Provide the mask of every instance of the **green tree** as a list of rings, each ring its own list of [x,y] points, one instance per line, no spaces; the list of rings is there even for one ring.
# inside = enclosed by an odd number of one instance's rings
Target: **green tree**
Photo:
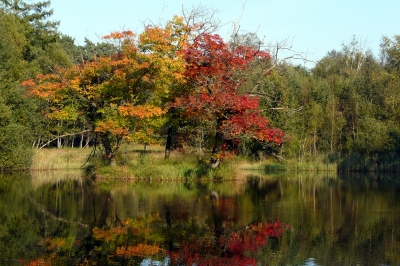
[[[30,136],[29,132],[26,127],[16,123],[13,121],[12,112],[10,108],[4,104],[4,100],[0,96],[0,148],[1,152],[0,157],[0,172],[6,171],[19,170],[30,168],[32,156],[32,151],[29,146],[30,142]]]
[[[386,36],[383,37],[382,40],[380,47],[381,49],[381,63],[387,70],[391,72],[395,72],[399,73],[400,71],[400,35],[395,35],[392,39]]]
[[[27,67],[27,63],[23,59],[24,49],[27,41],[23,33],[24,25],[14,16],[0,8],[0,91],[1,95],[0,100],[1,117],[0,140],[0,171],[8,171],[29,168],[32,153],[30,149],[30,144],[31,138],[29,133],[30,131],[28,127],[24,126],[25,117],[31,109],[26,107],[30,104],[23,97],[22,92],[17,85],[18,81],[25,77]]]
[[[59,38],[59,34],[57,30],[59,23],[58,21],[52,21],[49,19],[53,13],[53,10],[49,8],[50,4],[50,1],[46,1],[30,3],[20,0],[11,1],[7,0],[1,0],[0,5],[7,13],[12,14],[15,18],[19,20],[23,27],[21,32],[25,36],[26,42],[23,53],[23,58],[29,65],[27,78],[38,73],[51,72],[51,69],[56,65],[69,65],[70,61],[67,56],[58,43]]]

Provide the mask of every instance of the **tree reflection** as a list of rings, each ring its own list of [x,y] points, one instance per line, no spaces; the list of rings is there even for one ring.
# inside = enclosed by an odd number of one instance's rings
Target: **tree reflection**
[[[24,178],[0,179],[1,228],[0,235],[1,253],[0,264],[5,265],[91,265],[136,265],[151,261],[167,262],[171,265],[262,265],[302,265],[311,258],[317,265],[375,265],[384,264],[397,265],[400,261],[400,198],[398,177],[372,177],[352,175],[348,177],[326,177],[250,178],[246,184],[223,183],[219,184],[199,183],[184,184],[180,183],[124,184],[120,186],[94,186],[78,180],[59,180],[55,183],[42,182],[40,186],[30,186]]]
[[[172,212],[170,205],[164,205],[164,213],[149,215],[139,218],[129,218],[123,221],[115,222],[106,222],[113,220],[108,218],[112,201],[111,197],[104,197],[101,217],[94,224],[86,237],[81,240],[73,240],[66,237],[46,238],[38,244],[44,246],[47,251],[43,257],[22,264],[29,265],[46,265],[46,263],[67,262],[71,265],[121,265],[138,263],[147,258],[154,260],[163,261],[168,257],[171,265],[257,265],[254,257],[262,248],[266,246],[270,237],[279,238],[286,228],[281,222],[255,222],[244,227],[237,224],[238,218],[229,216],[228,212],[236,208],[231,197],[215,197],[211,199],[208,222],[203,223],[197,218],[186,213]],[[116,220],[119,215],[115,213]]]

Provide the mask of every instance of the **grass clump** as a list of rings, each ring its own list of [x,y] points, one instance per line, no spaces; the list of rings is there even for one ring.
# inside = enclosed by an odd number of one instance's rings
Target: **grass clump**
[[[338,166],[337,160],[329,160],[328,156],[324,156],[315,156],[306,160],[289,159],[287,160],[279,161],[275,158],[272,157],[259,161],[252,162],[244,160],[240,168],[247,170],[251,170],[264,171],[265,173],[284,172],[300,172],[304,171],[317,172],[337,172]]]
[[[222,163],[218,168],[212,169],[208,164],[206,159],[201,158],[194,153],[189,153],[172,152],[169,158],[165,160],[163,147],[151,146],[146,148],[146,150],[138,149],[134,146],[128,146],[121,149],[121,151],[116,157],[116,165],[104,165],[100,157],[96,159],[92,162],[92,167],[94,166],[97,177],[105,179],[125,179],[148,180],[182,180],[200,178],[208,180],[230,180],[234,179],[234,168],[231,162]]]
[[[268,158],[261,161],[249,161],[245,159],[242,159],[240,163],[239,168],[245,170],[251,170],[269,172],[283,172],[288,170],[288,166],[286,164],[279,161],[273,158]]]
[[[338,167],[338,163],[334,161],[331,161],[326,158],[326,156],[316,156],[310,159],[300,161],[295,159],[287,160],[289,161],[285,162],[285,166],[286,166],[288,171],[301,171],[322,172],[337,172]]]

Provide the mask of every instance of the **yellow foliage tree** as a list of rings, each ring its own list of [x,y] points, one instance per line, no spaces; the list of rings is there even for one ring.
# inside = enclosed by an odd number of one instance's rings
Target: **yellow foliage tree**
[[[152,142],[151,132],[162,126],[166,107],[165,99],[167,99],[172,86],[184,82],[183,73],[185,69],[185,62],[180,52],[186,45],[190,29],[184,23],[182,18],[175,17],[164,26],[149,26],[138,36],[130,31],[114,32],[102,38],[116,44],[117,52],[111,56],[97,58],[91,62],[87,62],[68,68],[56,68],[52,74],[39,75],[34,79],[28,80],[23,83],[31,96],[47,100],[49,107],[46,111],[49,117],[56,119],[61,119],[74,117],[78,114],[85,116],[85,120],[90,122],[92,132],[96,135],[98,142],[103,149],[105,158],[112,162],[122,140],[141,141],[145,143]]]

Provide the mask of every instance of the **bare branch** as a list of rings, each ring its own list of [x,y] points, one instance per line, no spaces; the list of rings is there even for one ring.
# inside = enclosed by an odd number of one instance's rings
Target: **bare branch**
[[[28,195],[28,197],[32,203],[36,206],[39,211],[40,211],[45,215],[55,220],[66,223],[77,225],[83,227],[89,227],[89,224],[82,223],[77,221],[75,221],[65,218],[59,217],[48,211],[47,211],[45,206],[41,204],[40,204],[30,195]]]
[[[242,7],[242,9],[241,13],[236,22],[232,22],[232,30],[233,42],[235,45],[236,48],[237,46],[237,38],[240,28],[240,24],[239,24],[241,19],[242,19],[244,12],[244,10],[246,2],[245,2]]]
[[[204,7],[200,5],[196,7],[192,6],[192,8],[188,10],[182,5],[182,11],[183,17],[187,27],[193,27],[193,36],[191,41],[195,41],[200,35],[205,34],[210,34],[214,33],[219,29],[227,24],[222,24],[220,20],[218,19],[217,15],[219,12],[218,10],[210,9]]]
[[[48,145],[54,141],[60,138],[66,137],[68,136],[72,136],[82,134],[88,132],[90,132],[90,130],[83,130],[83,131],[72,133],[70,133],[58,136],[53,139],[52,139],[48,141],[38,149],[41,149]]]
[[[261,80],[273,70],[286,62],[294,60],[300,60],[304,63],[309,62],[314,62],[306,58],[307,53],[295,51],[293,48],[293,43],[294,37],[290,42],[286,39],[280,42],[276,42],[276,44],[271,44],[264,46],[260,46],[267,48],[272,57],[271,60],[272,65],[266,66],[262,66],[263,70],[257,80],[253,92],[260,84]],[[283,53],[285,56],[280,59],[280,55]],[[259,62],[262,63],[264,62]]]

